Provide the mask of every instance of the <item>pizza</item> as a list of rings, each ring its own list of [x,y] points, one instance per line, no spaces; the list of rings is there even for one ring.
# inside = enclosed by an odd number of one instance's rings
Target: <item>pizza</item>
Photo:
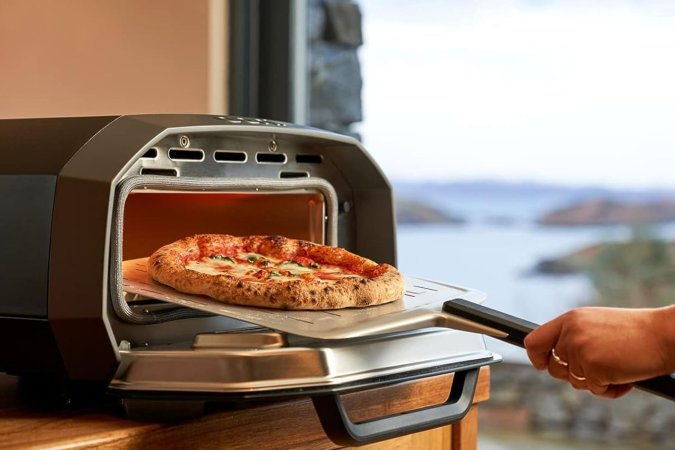
[[[241,237],[219,234],[202,234],[184,238],[162,247],[153,253],[148,260],[148,271],[153,279],[184,293],[206,295],[216,300],[231,304],[282,309],[336,309],[352,307],[363,307],[385,303],[401,298],[405,290],[403,278],[396,268],[388,264],[379,264],[341,248],[278,236],[249,236]]]

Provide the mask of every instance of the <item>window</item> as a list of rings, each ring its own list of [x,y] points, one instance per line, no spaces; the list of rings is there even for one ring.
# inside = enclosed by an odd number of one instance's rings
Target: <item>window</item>
[[[287,5],[285,45],[293,47],[287,60],[296,65],[266,84],[277,86],[287,97],[271,95],[256,97],[262,106],[286,105],[284,120],[299,121],[358,136],[393,183],[400,213],[398,230],[399,266],[404,272],[488,291],[488,306],[541,323],[575,306],[586,304],[618,305],[636,300],[648,305],[675,301],[675,178],[673,174],[675,139],[675,64],[670,56],[675,45],[675,8],[666,2],[477,1],[317,1],[273,3]],[[609,442],[613,448],[632,448],[638,438],[659,444],[670,438],[668,425],[649,427],[672,414],[672,405],[638,394],[614,403],[598,401],[529,368],[523,351],[491,340],[488,347],[505,356],[506,364],[493,368],[493,404],[502,421],[482,421],[483,442],[491,448],[561,448],[540,436],[533,443],[523,441],[532,428],[567,439],[561,444],[577,449],[580,440]],[[282,55],[277,38],[268,56]],[[502,423],[517,433],[490,427]],[[337,76],[336,84],[325,84],[328,76]],[[261,107],[254,114],[275,111]],[[324,111],[340,112],[326,118]]]

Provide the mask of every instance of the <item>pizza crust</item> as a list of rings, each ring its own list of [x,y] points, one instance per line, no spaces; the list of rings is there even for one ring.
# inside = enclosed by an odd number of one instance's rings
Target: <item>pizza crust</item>
[[[148,259],[148,271],[154,280],[186,293],[206,295],[220,301],[231,304],[281,309],[338,309],[352,307],[363,307],[386,303],[399,299],[405,291],[404,281],[400,273],[391,265],[377,263],[337,247],[325,246],[305,241],[276,236],[254,236],[240,237],[210,234],[187,237],[159,249]],[[226,254],[242,247],[251,252],[284,260],[291,260],[298,257],[309,258],[318,263],[344,267],[352,276],[328,282],[300,277],[290,280],[275,280],[271,278],[259,281],[252,281],[235,274],[225,273],[214,275],[187,269],[186,264],[217,254]]]

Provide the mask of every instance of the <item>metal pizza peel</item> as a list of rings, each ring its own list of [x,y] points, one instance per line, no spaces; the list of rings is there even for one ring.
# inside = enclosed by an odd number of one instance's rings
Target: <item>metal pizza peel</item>
[[[362,308],[350,308],[334,310],[283,310],[225,304],[205,296],[186,294],[152,280],[147,271],[147,257],[123,262],[123,287],[124,291],[231,318],[296,335],[325,340],[348,339],[430,327],[446,327],[503,337],[504,333],[442,312],[443,302],[458,298],[475,305],[483,302],[487,296],[482,292],[448,284],[406,276],[406,290],[404,296],[390,303]]]

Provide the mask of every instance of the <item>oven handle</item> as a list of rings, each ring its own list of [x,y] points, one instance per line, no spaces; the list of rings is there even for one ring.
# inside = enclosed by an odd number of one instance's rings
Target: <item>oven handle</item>
[[[525,337],[539,325],[494,309],[462,299],[455,299],[444,302],[443,311],[448,314],[466,319],[477,324],[497,330],[506,334],[506,337],[496,336],[496,338],[513,345],[525,348],[524,341]],[[638,381],[631,384],[641,390],[670,400],[675,402],[675,373]]]
[[[397,437],[442,426],[459,421],[466,415],[472,405],[480,368],[455,372],[449,396],[445,403],[408,412],[404,412],[356,423],[351,421],[346,411],[340,395],[336,394],[312,396],[312,401],[326,435],[335,443],[341,445],[361,445]]]

